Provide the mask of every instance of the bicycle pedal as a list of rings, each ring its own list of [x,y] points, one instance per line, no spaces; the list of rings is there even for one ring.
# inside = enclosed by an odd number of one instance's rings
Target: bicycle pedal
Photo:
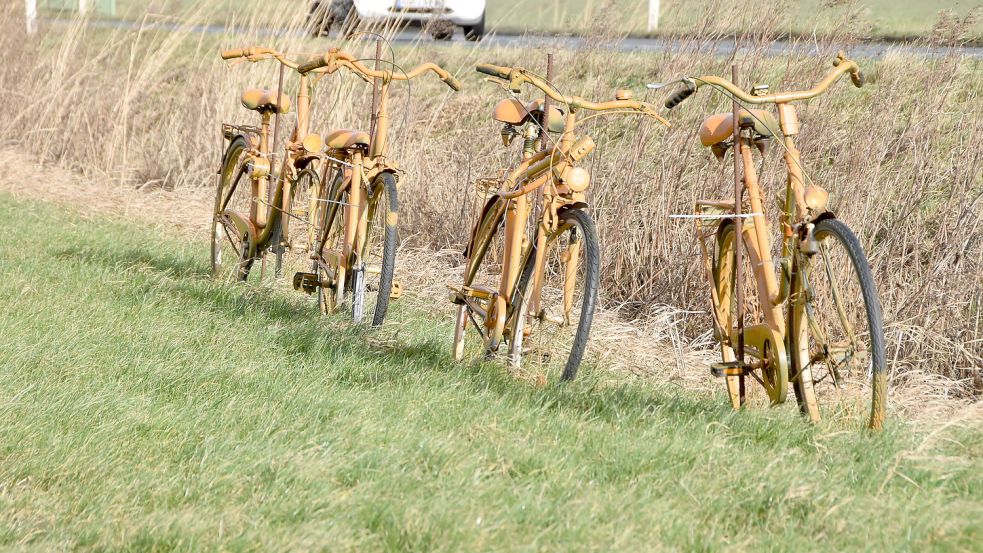
[[[711,373],[714,377],[739,376],[747,375],[747,367],[741,363],[736,361],[728,362],[714,363],[710,365]]]
[[[308,294],[314,294],[322,285],[316,273],[311,273],[297,272],[293,278],[293,287],[295,290],[302,291]]]
[[[457,305],[461,305],[465,304],[464,297],[463,293],[459,289],[452,285],[448,284],[446,286],[449,291],[449,298],[451,303]]]

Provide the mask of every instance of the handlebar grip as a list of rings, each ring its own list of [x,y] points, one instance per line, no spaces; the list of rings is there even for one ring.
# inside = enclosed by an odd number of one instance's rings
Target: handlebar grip
[[[441,80],[444,82],[453,90],[456,92],[462,90],[462,85],[457,79],[450,75],[448,75],[447,78]]]
[[[509,77],[510,71],[506,68],[490,64],[480,64],[475,67],[477,72],[481,73],[502,79],[508,79]]]
[[[664,105],[668,109],[672,109],[695,93],[696,89],[692,87],[687,87],[677,92],[666,101]]]
[[[856,88],[860,88],[864,86],[865,82],[865,77],[863,73],[859,69],[855,72],[851,72],[851,79]]]
[[[297,71],[302,74],[305,74],[325,66],[328,63],[327,56],[319,56],[305,63],[298,66]]]
[[[245,55],[245,49],[237,49],[233,50],[229,50],[221,52],[221,58],[224,60],[229,60],[237,58],[244,57]]]

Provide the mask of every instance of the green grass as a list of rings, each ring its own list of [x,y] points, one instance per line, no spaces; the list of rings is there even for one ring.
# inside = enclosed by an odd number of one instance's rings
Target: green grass
[[[206,274],[204,246],[122,220],[84,217],[59,208],[0,197],[0,344],[0,547],[27,550],[382,550],[459,551],[486,550],[875,550],[976,549],[983,541],[983,432],[979,427],[922,435],[893,419],[883,434],[871,435],[833,422],[811,428],[786,409],[731,413],[720,396],[704,397],[652,380],[605,375],[595,367],[573,385],[540,389],[511,379],[496,365],[457,366],[447,356],[446,325],[425,319],[382,337],[351,329],[339,318],[319,319],[310,304],[294,294],[216,285]]]
[[[964,18],[975,8],[982,8],[979,0],[862,0],[834,3],[824,0],[758,0],[752,7],[763,15],[760,19],[742,20],[745,24],[766,26],[776,15],[788,14],[787,23],[779,27],[777,31],[808,36],[816,30],[843,26],[844,18],[851,14],[876,38],[905,38],[929,36],[942,11],[950,11]],[[487,19],[489,26],[509,31],[553,32],[557,31],[584,32],[599,24],[605,24],[627,32],[642,33],[646,31],[648,0],[487,0]],[[135,19],[150,14],[173,16],[194,9],[201,9],[197,16],[219,24],[232,16],[240,22],[254,12],[270,14],[306,13],[308,0],[276,0],[246,3],[236,0],[159,0],[149,3],[145,0],[117,0],[117,16]],[[707,9],[718,4],[719,0],[662,0],[661,32],[673,34],[699,33],[705,31],[702,21]],[[967,34],[979,40],[983,31],[983,12]],[[48,0],[58,6],[76,0]],[[748,29],[728,28],[729,33]],[[728,26],[727,21],[717,21],[717,25]]]

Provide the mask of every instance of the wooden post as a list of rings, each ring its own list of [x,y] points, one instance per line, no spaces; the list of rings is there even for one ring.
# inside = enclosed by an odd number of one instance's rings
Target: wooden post
[[[36,0],[25,0],[26,31],[28,35],[32,35],[36,33],[37,29],[37,4]]]
[[[660,0],[649,0],[649,7],[648,24],[647,28],[648,32],[653,32],[658,29],[660,5]]]

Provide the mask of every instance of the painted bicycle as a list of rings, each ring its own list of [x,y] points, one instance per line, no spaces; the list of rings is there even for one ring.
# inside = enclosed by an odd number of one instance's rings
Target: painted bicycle
[[[829,192],[807,179],[795,141],[801,127],[793,103],[820,96],[843,75],[849,75],[856,88],[865,84],[858,64],[838,54],[832,72],[810,90],[769,94],[766,86],[754,86],[749,94],[729,80],[714,76],[682,78],[683,87],[665,103],[669,110],[705,86],[733,97],[734,110],[706,118],[699,132],[701,142],[721,160],[731,150],[735,158],[735,196],[730,199],[697,201],[694,218],[710,292],[714,331],[721,347],[722,361],[711,367],[714,376],[723,377],[734,409],[744,405],[747,398],[746,382],[750,379],[761,385],[773,405],[784,402],[790,384],[801,411],[815,421],[836,410],[863,412],[869,428],[880,429],[884,423],[887,388],[886,361],[881,307],[866,255],[856,235],[828,208]],[[753,157],[755,150],[762,152],[776,139],[784,154],[787,176],[781,220],[781,258],[774,263],[766,209]],[[740,106],[775,104],[779,118],[768,112]]]
[[[247,280],[254,262],[269,250],[277,255],[276,273],[281,274],[285,252],[301,252],[312,268],[298,271],[292,277],[294,288],[317,296],[322,314],[338,310],[349,298],[353,321],[361,323],[366,313],[371,313],[373,326],[383,325],[391,298],[399,297],[401,288],[394,278],[397,239],[399,170],[388,156],[388,91],[392,82],[410,80],[431,71],[455,91],[460,89],[460,83],[440,67],[429,62],[407,72],[369,68],[353,56],[335,48],[302,64],[268,48],[250,48],[222,53],[224,59],[244,58],[249,61],[275,59],[298,74],[297,124],[291,138],[284,142],[281,154],[270,151],[270,118],[288,111],[289,103],[282,97],[282,80],[277,93],[254,89],[243,94],[242,105],[261,114],[261,127],[225,126],[225,135],[229,142],[220,172],[213,227],[213,267],[216,274],[227,273],[232,280]],[[373,85],[373,109],[370,131],[336,130],[324,136],[309,132],[311,88],[318,80],[341,69],[347,69]],[[377,47],[376,65],[391,63],[381,59]],[[223,259],[235,259],[227,271]]]
[[[591,184],[590,172],[578,165],[596,146],[588,134],[578,135],[578,124],[586,112],[641,114],[666,124],[652,105],[632,99],[631,91],[619,90],[614,101],[597,103],[561,93],[549,80],[525,69],[483,64],[476,67],[515,96],[527,84],[545,93],[545,98],[525,103],[514,97],[503,100],[494,108],[493,118],[502,125],[502,139],[506,146],[521,137],[522,153],[519,165],[499,178],[481,180],[476,184],[488,197],[467,246],[464,278],[460,287],[452,287],[451,301],[458,305],[454,341],[454,359],[461,360],[466,356],[465,339],[468,326],[472,326],[481,340],[481,352],[492,357],[504,343],[508,345],[508,362],[513,369],[521,369],[522,358],[531,356],[548,371],[552,365],[562,365],[561,381],[575,378],[587,345],[598,297],[600,252],[595,224],[589,212],[587,191]],[[550,134],[560,134],[557,141]]]

